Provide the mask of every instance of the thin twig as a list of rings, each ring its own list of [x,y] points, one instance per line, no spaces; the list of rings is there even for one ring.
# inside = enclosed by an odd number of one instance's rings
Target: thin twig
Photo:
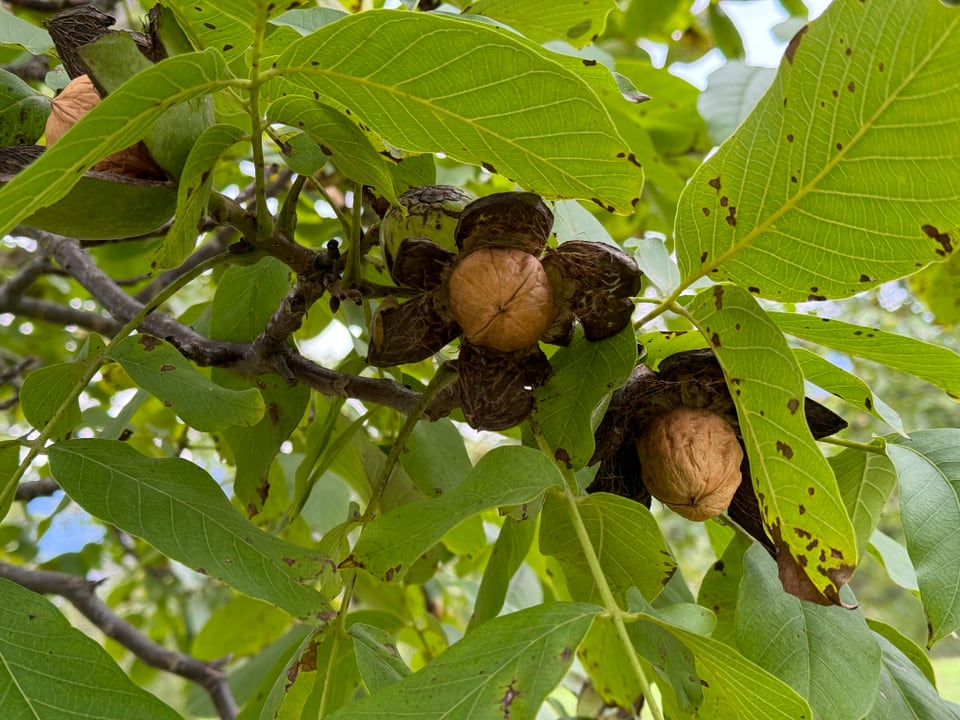
[[[48,497],[60,490],[59,484],[52,478],[43,478],[36,481],[28,481],[20,483],[16,489],[15,500],[25,502],[32,500],[39,497]]]
[[[186,654],[174,651],[155,643],[119,616],[94,593],[98,583],[67,573],[33,570],[0,562],[0,576],[38,593],[62,596],[107,636],[117,641],[150,666],[175,674],[198,684],[208,692],[220,718],[224,720],[233,720],[238,715],[238,708],[222,668],[223,661],[205,662]]]

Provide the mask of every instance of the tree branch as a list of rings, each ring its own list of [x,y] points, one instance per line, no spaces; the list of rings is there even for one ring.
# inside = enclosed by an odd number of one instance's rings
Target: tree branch
[[[43,478],[36,481],[28,481],[20,483],[17,488],[15,496],[15,500],[24,502],[28,502],[39,497],[47,497],[52,495],[60,489],[59,484],[52,478]]]
[[[96,583],[77,576],[58,572],[33,570],[0,562],[0,576],[38,593],[59,595],[68,601],[107,636],[117,641],[149,665],[185,678],[202,686],[209,694],[221,720],[233,720],[238,715],[238,708],[221,667],[222,662],[204,662],[186,654],[173,651],[154,642],[120,617],[95,594]]]
[[[163,313],[153,312],[140,326],[140,330],[170,342],[187,358],[200,365],[230,368],[250,374],[276,373],[282,377],[291,377],[324,395],[347,397],[386,406],[406,414],[415,408],[419,394],[392,380],[362,377],[338,372],[323,367],[304,357],[285,344],[277,351],[265,356],[254,343],[227,342],[210,339]],[[87,313],[72,318],[70,322],[89,329],[96,325],[103,334],[110,335],[118,331],[122,323],[133,317],[143,308],[143,304],[123,291],[96,265],[75,240],[33,229],[23,229],[22,234],[35,240],[116,319],[111,320]],[[425,416],[433,420],[445,416],[459,404],[456,390],[448,388],[426,409]],[[12,305],[23,309],[30,298],[21,298]],[[78,312],[62,306],[61,311]]]

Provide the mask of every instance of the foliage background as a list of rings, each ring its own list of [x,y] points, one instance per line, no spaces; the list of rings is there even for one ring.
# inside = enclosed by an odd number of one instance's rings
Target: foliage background
[[[609,214],[588,201],[599,187],[622,212],[630,209],[631,176],[626,164],[575,156],[571,168],[539,186],[538,162],[565,147],[512,155],[469,135],[471,123],[435,130],[450,133],[433,147],[393,126],[402,111],[387,108],[372,129],[408,150],[444,153],[433,168],[414,165],[406,179],[373,161],[346,127],[283,95],[289,77],[262,86],[277,135],[256,150],[237,142],[241,129],[206,138],[215,164],[209,188],[276,212],[292,179],[286,168],[318,178],[297,199],[297,242],[312,249],[352,242],[338,213],[372,223],[372,210],[359,208],[354,180],[376,186],[388,198],[414,179],[463,185],[481,194],[522,187],[586,201],[558,200],[556,236],[612,242],[634,252],[647,277],[645,296],[661,299],[697,267],[700,246],[678,247],[674,223],[683,188],[715,147],[733,133],[773,79],[772,71],[744,64],[744,38],[727,16],[749,17],[738,2],[510,3],[481,0],[470,11],[517,28],[527,39],[531,65],[539,62],[540,45],[565,54],[597,91],[618,132],[645,167],[644,195],[628,215]],[[466,673],[444,649],[480,624],[478,618],[533,607],[567,595],[558,561],[530,545],[527,526],[501,516],[495,507],[534,500],[545,486],[534,482],[458,511],[465,520],[441,532],[397,584],[357,572],[350,632],[340,644],[316,641],[292,616],[310,603],[292,584],[286,604],[221,569],[227,584],[214,582],[172,559],[184,549],[146,543],[128,509],[105,502],[91,517],[82,510],[84,487],[12,504],[0,530],[4,563],[104,580],[98,591],[106,604],[151,640],[208,662],[230,655],[227,672],[244,717],[343,708],[347,718],[354,689],[377,690],[428,664],[457,678]],[[77,437],[119,438],[146,457],[183,459],[208,472],[243,517],[264,475],[272,491],[251,519],[261,529],[295,546],[335,550],[349,538],[405,418],[393,408],[328,397],[270,379],[264,392],[284,408],[299,408],[275,439],[236,429],[250,407],[238,395],[250,387],[218,367],[180,379],[212,393],[211,380],[231,391],[239,416],[228,420],[222,406],[197,408],[189,423],[182,422],[191,392],[175,399],[180,417],[135,376],[136,346],[129,343],[111,349],[111,358],[81,394],[72,423]],[[814,314],[960,349],[954,330],[960,305],[955,258],[855,295],[835,287],[823,294],[839,299],[807,303],[794,287],[764,308]],[[260,3],[238,3],[236,17],[200,1],[202,17],[190,19],[195,41],[222,50],[170,81],[174,90],[248,74],[246,46],[262,41],[262,56],[295,66],[326,57],[321,42],[292,42],[316,25],[322,35],[337,12],[361,10],[351,4],[293,10],[261,26]],[[51,376],[33,375],[35,407],[56,407],[77,366],[63,365],[98,353],[97,337],[69,322],[48,322],[0,307],[0,359],[8,370],[0,432],[15,439],[44,424],[30,416],[24,368],[47,368]],[[204,274],[169,300],[167,313],[224,341],[254,338],[289,287],[288,269],[274,259]],[[401,508],[432,486],[454,489],[481,459],[491,468],[476,481],[490,494],[501,448],[531,441],[520,432],[478,433],[455,421],[418,424],[382,501],[383,510]],[[892,542],[876,540],[850,583],[866,617],[893,625],[920,646],[929,636],[894,494],[886,503],[878,526]],[[926,381],[831,350],[827,359],[857,376],[898,415],[905,431],[959,425],[956,403]],[[343,302],[335,314],[323,299],[312,307],[297,340],[304,355],[346,373],[360,373],[370,306]],[[96,265],[134,294],[149,286],[149,262],[176,266],[197,245],[185,222],[163,238],[86,246]],[[730,538],[716,523],[693,527],[655,505],[653,513],[690,589],[670,588],[674,602],[695,597]],[[96,638],[132,679],[188,718],[213,713],[204,693],[181,678],[148,666],[61,604],[70,622]],[[583,656],[571,672],[543,678],[542,694],[552,694],[540,716],[597,715],[599,700],[583,687],[584,678],[616,684],[608,663],[597,669]],[[0,14],[1,61],[7,69],[22,67],[50,48],[36,28],[44,13],[14,2]],[[72,277],[51,272],[30,288],[29,296],[96,316],[100,307]],[[865,444],[892,431],[883,421],[808,385],[808,392],[851,421],[844,439]],[[948,636],[930,650],[941,696],[960,701],[960,642]],[[6,284],[38,256],[38,238],[14,230],[3,239],[3,277]],[[416,75],[417,58],[386,44],[360,44],[372,72]],[[0,210],[20,221],[24,204],[59,192],[70,158],[66,158]],[[653,100],[637,105],[627,103],[587,69],[592,62],[614,67]],[[217,120],[250,131],[240,86],[216,94]],[[294,684],[275,697],[290,660],[311,654],[327,676]],[[567,641],[576,643],[589,611],[572,602],[537,622],[571,630]],[[562,109],[555,114],[532,112],[533,120],[563,132],[589,127],[594,117]],[[785,42],[803,25],[809,10],[803,2],[781,0],[784,21],[772,31]],[[23,480],[43,482],[72,460],[67,451],[37,458]],[[335,97],[338,112],[361,99],[360,90],[339,92],[304,72],[295,84]],[[117,130],[105,112],[100,131],[91,124],[91,143],[104,136],[118,149],[136,138],[137,129]],[[669,72],[721,63],[702,91]],[[421,390],[434,374],[435,363],[423,362],[394,375]],[[479,58],[463,81],[466,92],[502,70]],[[913,180],[904,196],[945,202],[938,183]],[[688,318],[664,312],[641,330],[689,330]],[[48,96],[63,82],[50,59],[51,74],[33,73],[31,87]],[[746,178],[773,178],[781,171],[779,155],[746,168]],[[126,2],[111,9],[136,28],[148,8]],[[259,198],[252,179],[263,165],[276,195]],[[231,513],[210,482],[204,512]],[[341,579],[321,576],[321,594],[336,605]],[[914,256],[891,260],[887,279],[909,274]],[[759,588],[766,581],[760,560],[748,554],[743,562]],[[316,152],[326,130],[338,142],[332,163]],[[205,22],[243,39],[225,51]],[[937,143],[927,142],[930,163],[955,163]],[[103,144],[74,148],[74,161],[106,151]],[[518,616],[487,648],[525,629]],[[5,452],[2,477],[12,477],[19,455]],[[865,175],[887,178],[905,166],[872,167]],[[103,467],[120,466],[124,450],[110,447]],[[614,657],[609,640],[598,628],[590,641]],[[544,485],[556,470],[538,465],[542,458],[529,460]],[[739,269],[724,268],[724,278],[751,285]],[[383,654],[385,640],[398,647],[402,663]],[[213,227],[199,242],[226,244]],[[391,545],[382,557],[385,570],[397,559]],[[949,187],[958,170],[947,167],[940,182]],[[822,346],[791,339],[792,344],[824,354]],[[537,710],[517,703],[514,711],[530,718]],[[292,130],[299,118],[313,130],[305,135]],[[385,283],[384,274],[371,265],[367,277]],[[862,221],[855,204],[836,206]],[[186,530],[172,535],[177,544],[192,537]],[[825,236],[798,219],[800,231]],[[871,244],[852,239],[865,257]],[[148,471],[130,458],[131,474]],[[594,43],[591,34],[581,28],[604,28]],[[187,549],[194,565],[203,548]],[[451,57],[470,47],[450,45]]]

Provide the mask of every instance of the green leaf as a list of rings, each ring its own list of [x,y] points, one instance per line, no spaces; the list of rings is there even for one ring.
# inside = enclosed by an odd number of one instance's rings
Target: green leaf
[[[483,456],[466,479],[452,491],[435,498],[407,504],[393,509],[366,526],[355,546],[352,556],[354,563],[380,578],[389,581],[400,579],[418,557],[432,547],[449,530],[463,520],[482,511],[508,505],[516,505],[533,501],[550,487],[562,485],[563,479],[557,466],[543,453],[525,447],[508,446],[495,448]]]
[[[914,665],[921,672],[928,683],[932,686],[936,687],[936,678],[933,666],[926,652],[918,645],[896,628],[881,622],[868,618],[867,623],[871,630],[892,645]]]
[[[107,155],[128,147],[144,137],[162,113],[177,104],[210,93],[231,84],[229,73],[220,55],[213,52],[178,55],[165,60],[137,75],[97,105],[62,138],[39,158],[0,189],[0,207],[6,208],[0,223],[0,234],[5,234],[22,221],[40,210],[53,204],[66,195],[86,170]],[[104,206],[111,213],[116,212],[117,206],[105,201]]]
[[[270,24],[278,26],[287,26],[295,29],[302,35],[308,34],[324,26],[337,21],[349,15],[342,10],[320,7],[313,8],[291,9],[270,20]]]
[[[324,558],[315,552],[286,543],[256,528],[237,513],[214,480],[202,468],[180,458],[158,459],[144,457],[124,442],[90,439],[78,439],[57,443],[49,449],[50,472],[75,502],[95,516],[149,542],[161,552],[199,572],[219,578],[247,595],[265,600],[300,618],[322,619],[328,608],[320,595],[303,582],[311,582],[329,569],[324,569]]]
[[[794,348],[793,352],[807,381],[865,411],[882,420],[901,435],[905,435],[899,414],[873,392],[864,381],[855,375],[840,368],[818,355],[804,348]]]
[[[882,512],[897,483],[897,473],[889,458],[883,454],[865,452],[855,449],[846,449],[828,459],[834,471],[843,501],[853,525],[857,541],[858,554],[861,556],[879,523]]]
[[[207,95],[187,99],[165,111],[148,130],[143,140],[152,157],[171,177],[179,178],[188,157],[196,140],[206,128],[213,124],[213,102]],[[140,52],[130,33],[111,33],[92,44],[85,46],[79,51],[98,84],[104,86],[108,94],[115,92],[137,74],[150,69],[154,65]]]
[[[678,260],[685,279],[709,273],[714,280],[730,280],[761,296],[785,302],[847,297],[947,257],[960,241],[960,164],[943,159],[960,155],[960,133],[954,132],[954,119],[960,115],[957,68],[960,61],[960,15],[936,0],[874,0],[870,2],[837,2],[793,38],[773,85],[750,116],[690,180],[677,213]]]
[[[505,519],[484,571],[468,627],[468,631],[497,615],[502,611],[511,579],[522,564],[533,542],[536,532],[536,523],[531,519],[517,520],[508,515]]]
[[[587,342],[579,328],[573,342],[569,346],[559,349],[551,358],[553,373],[546,384],[534,392],[536,405],[533,419],[559,461],[574,469],[584,467],[590,460],[595,448],[594,429],[600,418],[594,416],[601,401],[627,380],[636,361],[636,341],[632,327],[628,326],[616,335],[603,341]]]
[[[955,532],[960,523],[960,429],[938,429],[914,432],[909,440],[900,438],[890,440],[886,450],[899,475],[901,515],[907,549],[916,571],[923,605],[928,621],[928,645],[932,645],[960,627],[960,533]]]
[[[488,17],[512,27],[530,39],[540,43],[552,40],[563,40],[578,48],[593,43],[603,32],[608,14],[617,8],[613,0],[531,0],[521,3],[510,0],[477,0],[464,9],[464,14]]]
[[[856,543],[852,526],[842,502],[833,472],[812,438],[805,418],[803,376],[782,334],[749,293],[736,286],[717,286],[698,294],[688,309],[701,331],[709,340],[727,379],[727,383],[735,403],[755,489],[759,498],[766,529],[781,551],[787,551],[820,592],[836,603],[840,587],[856,567]]]
[[[713,611],[717,624],[710,637],[735,647],[735,619],[738,593],[743,575],[744,552],[753,544],[741,534],[737,534],[727,547],[718,561],[712,565],[703,578],[697,599],[698,604]]]
[[[960,354],[941,346],[907,337],[831,319],[793,313],[770,313],[770,316],[785,333],[852,355],[875,361],[887,366],[919,377],[943,389],[953,397],[960,397]]]
[[[953,254],[946,262],[931,265],[910,277],[910,288],[913,295],[920,299],[933,314],[936,322],[945,326],[954,327],[960,323],[960,255]]]
[[[642,347],[641,360],[650,368],[656,370],[663,359],[680,352],[707,347],[709,343],[699,332],[682,330],[676,331],[654,332],[639,334],[637,338],[638,345]]]
[[[270,493],[269,475],[271,466],[282,445],[299,424],[310,398],[309,388],[302,384],[292,387],[276,374],[254,376],[242,375],[227,369],[215,368],[211,378],[221,386],[240,392],[249,392],[255,388],[260,393],[266,410],[258,421],[250,425],[236,424],[223,428],[222,437],[230,449],[236,469],[233,491],[250,516],[262,510]],[[231,266],[220,279],[211,309],[210,335],[219,340],[250,342],[259,335],[290,288],[289,269],[275,258],[265,258],[250,266]]]
[[[261,420],[264,413],[264,400],[254,387],[239,391],[225,388],[211,381],[203,375],[169,343],[149,335],[137,334],[123,339],[110,350],[110,358],[120,363],[136,384],[161,399],[189,425],[200,431],[213,431],[236,425],[252,426]]]
[[[5,441],[0,441],[0,488],[6,489],[12,479],[18,468],[20,463],[20,442],[7,440]],[[6,493],[6,500],[0,506],[0,520],[6,517],[14,500],[15,492]]]
[[[319,717],[320,695],[326,695],[325,700],[327,710],[333,710],[347,703],[355,694],[360,684],[360,676],[358,671],[351,637],[342,638],[334,626],[325,626],[317,629],[303,640],[288,662],[284,672],[278,675],[260,713],[262,720],[300,720],[306,717]]]
[[[952,705],[939,696],[935,688],[908,656],[882,634],[875,634],[881,649],[883,664],[877,698],[865,720],[902,720],[908,718],[919,720],[956,720],[960,716]]]
[[[197,139],[183,167],[178,187],[177,212],[173,225],[162,243],[155,248],[151,254],[150,267],[152,271],[177,267],[188,257],[196,245],[199,231],[198,227],[205,215],[212,185],[212,170],[220,156],[241,138],[242,131],[235,126],[219,124],[208,127]]]
[[[402,717],[408,720],[483,720],[497,718],[533,718],[547,695],[563,679],[573,659],[575,649],[588,630],[600,607],[571,603],[553,603],[542,605],[491,620],[471,632],[420,671],[330,716],[330,720],[346,720],[375,717]]]
[[[45,30],[14,15],[4,7],[0,7],[0,45],[18,45],[23,47],[30,53],[39,55],[44,54],[53,48],[52,39]]]
[[[899,586],[918,594],[919,588],[915,571],[906,548],[897,541],[879,530],[875,530],[870,538],[869,551],[885,569],[890,579]]]
[[[139,717],[160,720],[177,720],[180,716],[165,704],[133,683],[100,645],[72,626],[48,600],[8,580],[0,578],[0,694],[5,718],[28,718],[32,720],[58,720],[68,717],[94,717],[105,720]]]
[[[0,69],[0,145],[17,145],[34,143],[44,134],[47,117],[50,111],[50,100],[44,96],[37,93],[15,75],[5,70]]]
[[[722,720],[809,720],[812,716],[808,703],[788,685],[764,669],[754,664],[730,646],[711,638],[699,635],[666,620],[646,609],[634,590],[631,610],[641,609],[639,617],[666,630],[692,652],[695,659],[703,697],[698,717]]]
[[[60,408],[68,401],[87,370],[85,363],[72,362],[51,365],[34,370],[25,377],[20,393],[20,402],[25,419],[37,430],[43,430]],[[63,439],[81,423],[81,413],[77,397],[72,397],[65,411],[50,434],[51,439]]]
[[[400,463],[418,489],[428,497],[432,497],[456,490],[461,481],[471,473],[472,466],[465,447],[463,437],[450,419],[443,418],[429,423],[421,422],[416,425],[400,457]]]
[[[789,684],[810,702],[815,718],[826,720],[837,718],[860,718],[869,711],[876,695],[881,666],[880,648],[860,612],[838,607],[826,607],[801,601],[785,592],[778,581],[776,563],[757,545],[748,551],[744,560],[744,578],[741,584],[736,616],[737,647],[745,656]]]
[[[608,704],[623,708],[632,708],[641,694],[635,674],[623,642],[610,618],[600,616],[592,625],[578,648],[578,658],[587,674],[595,692]],[[628,628],[635,628],[641,623],[634,623]]]
[[[676,564],[655,519],[646,507],[630,499],[607,493],[594,493],[577,498],[577,507],[607,580],[616,597],[624,602],[628,588],[635,586],[648,601],[655,598],[676,570]],[[563,568],[569,590],[575,599],[587,601],[597,599],[599,595],[578,539],[566,500],[556,493],[548,493],[541,516],[540,549],[543,554],[555,556]]]
[[[576,59],[553,54],[511,32],[487,24],[439,14],[375,10],[354,15],[327,26],[292,44],[278,59],[276,73],[284,78],[282,92],[299,95],[320,94],[392,145],[411,153],[441,152],[458,161],[483,166],[510,179],[526,189],[550,198],[586,198],[618,213],[629,213],[642,185],[642,170],[635,164],[592,87],[602,77]],[[613,78],[604,70],[603,84],[618,94]],[[446,68],[471,67],[471,72],[440,72]]]
[[[288,630],[292,621],[288,614],[268,603],[242,595],[235,595],[226,604],[216,609],[193,639],[191,654],[201,660],[214,661],[228,656],[245,657],[256,655]],[[237,628],[244,628],[242,633],[237,633]]]
[[[359,672],[368,691],[372,694],[409,676],[411,672],[401,657],[389,633],[381,628],[360,623],[352,624],[348,631],[353,640]]]
[[[229,3],[199,3],[194,0],[169,0],[165,5],[172,9],[184,31],[196,47],[213,49],[219,52],[228,62],[246,53],[258,33],[262,35],[267,20],[280,14],[292,5],[297,4],[292,0],[233,0]]]
[[[709,129],[711,138],[718,144],[726,140],[737,128],[750,113],[773,82],[776,72],[772,68],[747,65],[743,60],[728,60],[725,64],[709,75],[707,87],[697,98],[697,109],[704,119]]]
[[[656,237],[645,237],[630,241],[634,252],[634,258],[646,278],[655,285],[662,294],[666,295],[673,291],[680,283],[679,271],[666,246],[664,240]]]
[[[383,144],[375,145],[369,133],[365,133],[343,113],[314,99],[295,95],[280,98],[269,107],[266,118],[271,122],[281,123],[304,130],[319,146],[322,152],[348,177],[356,182],[375,187],[393,204],[399,204],[394,179],[387,164],[396,162]]]

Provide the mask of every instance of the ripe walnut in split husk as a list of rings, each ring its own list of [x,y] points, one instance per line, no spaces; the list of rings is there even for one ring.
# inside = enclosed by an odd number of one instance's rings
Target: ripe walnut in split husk
[[[551,369],[538,341],[562,345],[571,341],[577,319],[582,323],[588,340],[601,340],[618,333],[630,320],[633,298],[639,291],[641,274],[633,260],[619,249],[597,243],[576,240],[545,251],[554,216],[539,196],[532,193],[510,192],[485,196],[466,205],[460,214],[453,237],[459,253],[454,253],[423,237],[402,238],[389,265],[396,284],[418,293],[405,303],[388,296],[373,317],[367,361],[374,366],[387,366],[424,360],[462,334],[461,351],[457,360],[459,397],[466,420],[476,429],[505,430],[525,419],[533,407],[533,391],[547,381]]]
[[[721,495],[709,501],[715,506],[726,504],[726,514],[776,557],[786,589],[802,598],[822,603],[828,601],[811,587],[803,585],[800,569],[791,567],[790,552],[781,552],[777,544],[767,534],[759,500],[755,492],[734,403],[723,372],[711,350],[705,349],[681,352],[664,359],[656,372],[643,364],[638,365],[627,382],[613,393],[606,413],[596,432],[596,449],[590,464],[600,464],[589,492],[610,492],[634,499],[649,507],[653,495],[675,510],[671,497],[663,497],[660,489],[663,482],[658,466],[638,446],[648,431],[656,432],[658,418],[668,417],[679,408],[707,411],[731,430],[740,448],[739,472],[741,479],[728,500]],[[804,415],[813,437],[819,440],[846,428],[846,421],[827,408],[809,399],[805,399]],[[719,466],[732,478],[735,453],[731,453]],[[720,483],[724,494],[729,492],[732,479]],[[792,570],[797,570],[797,576],[790,580]]]
[[[681,406],[657,417],[649,423],[636,443],[639,461],[644,470],[644,484],[651,495],[665,504],[675,512],[690,520],[702,521],[718,515],[728,507],[741,481],[740,468],[744,455],[734,430],[724,419],[709,410]]]

